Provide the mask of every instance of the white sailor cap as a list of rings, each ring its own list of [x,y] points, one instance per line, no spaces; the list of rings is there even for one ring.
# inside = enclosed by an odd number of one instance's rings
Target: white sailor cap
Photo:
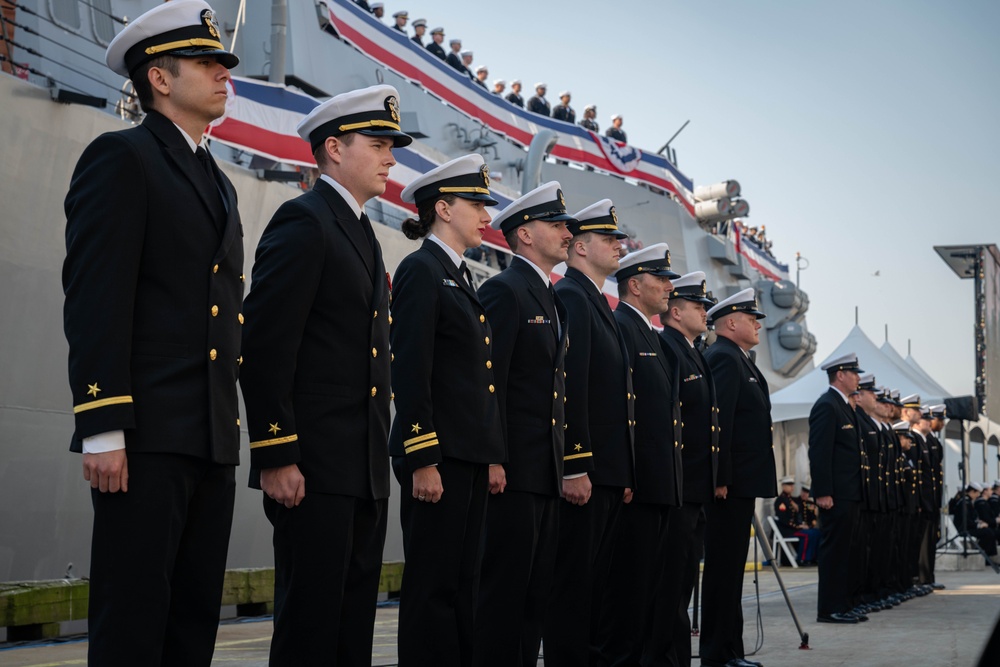
[[[620,114],[616,114],[618,113],[611,115],[611,120],[613,121],[618,119],[622,119],[624,117]]]
[[[369,8],[373,11],[376,9],[384,9],[384,3],[382,2],[373,2],[369,3]]]
[[[408,19],[408,11],[406,10],[401,10],[396,12],[392,15],[393,17],[394,18],[404,18]]]
[[[204,0],[176,0],[172,2],[160,4],[131,21],[109,44],[105,55],[107,66],[116,73],[127,78],[142,65],[159,56],[166,55],[186,57],[214,55],[222,65],[229,69],[235,68],[239,63],[239,59],[224,48],[219,27],[214,12]]]
[[[567,214],[565,201],[559,181],[550,181],[523,195],[497,214],[490,223],[492,227],[501,231],[506,234],[521,225],[534,220],[542,220],[548,222],[571,222],[574,218]]]
[[[613,202],[609,199],[603,199],[572,215],[574,220],[566,225],[574,236],[590,232],[614,236],[620,240],[629,236],[618,228],[618,218]]]
[[[471,50],[463,50],[459,53],[463,58],[467,57],[472,58],[473,56],[473,51]]]
[[[540,88],[545,89],[547,89],[547,84],[544,82],[537,82],[534,87],[536,90]]]
[[[1000,479],[996,479],[992,484],[993,488],[997,488],[1000,487]]]
[[[670,270],[670,251],[667,243],[657,243],[629,253],[619,261],[619,269],[615,273],[615,279],[620,282],[636,275],[649,274],[670,279],[681,277],[675,272]]]
[[[511,85],[522,85],[522,84],[521,80],[517,79],[515,79],[511,81]]]
[[[979,492],[981,492],[985,489],[981,483],[973,481],[969,484],[969,488],[973,489]]]
[[[401,193],[401,198],[404,202],[420,204],[429,200],[434,200],[446,195],[454,195],[460,198],[484,202],[489,206],[495,206],[498,202],[492,198],[489,188],[490,183],[489,170],[481,154],[471,154],[457,158],[437,167],[413,180]]]
[[[397,91],[393,86],[382,84],[337,95],[314,108],[296,127],[298,134],[310,143],[313,152],[329,137],[337,137],[352,132],[373,136],[393,138],[394,147],[408,146],[413,139],[400,130],[400,115]]]
[[[753,316],[757,319],[765,318],[765,314],[759,310],[755,290],[751,287],[743,290],[719,302],[709,309],[707,313],[709,323],[713,323],[722,317],[738,312],[744,312]]]
[[[435,28],[431,30],[431,35],[440,34],[443,36],[445,33],[445,29],[442,27],[435,27]]]
[[[506,86],[506,82],[502,79],[497,79],[493,81],[493,86],[495,87],[499,85],[504,86]]]
[[[833,359],[829,360],[821,366],[821,370],[825,371],[829,373],[840,371],[845,371],[854,372],[860,374],[866,372],[860,368],[857,355],[852,352]]]
[[[414,28],[421,27],[421,26],[426,27],[427,25],[427,20],[423,18],[418,18],[411,22],[411,26]],[[442,31],[443,33],[443,28]]]
[[[902,407],[908,408],[915,409],[919,410],[921,406],[920,394],[911,394],[901,399]]]
[[[706,276],[705,272],[699,271],[695,271],[683,275],[672,281],[673,287],[669,299],[683,299],[697,302],[709,307],[713,306],[714,302],[708,298]]]
[[[567,91],[563,91],[559,93],[559,98],[566,97],[568,96],[571,97],[571,92]]]
[[[485,65],[481,65],[476,68],[476,73],[483,72],[487,72],[488,74],[488,67]],[[471,56],[471,52],[469,52],[470,54]]]
[[[875,375],[872,373],[865,373],[860,375],[859,380],[858,389],[861,390],[876,392],[876,386]]]
[[[795,480],[794,481],[794,477],[790,476],[785,476],[780,480],[780,484],[783,485],[793,485]]]

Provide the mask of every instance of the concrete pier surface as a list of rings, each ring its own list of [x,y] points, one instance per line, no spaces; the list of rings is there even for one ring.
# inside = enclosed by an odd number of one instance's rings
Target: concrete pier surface
[[[1000,577],[991,570],[938,572],[938,579],[947,589],[902,604],[891,610],[872,614],[869,622],[856,625],[816,624],[817,569],[781,569],[781,576],[809,641],[810,650],[800,650],[800,639],[776,579],[769,567],[759,571],[759,623],[753,572],[747,572],[744,588],[745,645],[749,658],[759,640],[763,644],[751,658],[769,667],[834,666],[968,667],[975,664],[1000,612]],[[213,667],[266,667],[272,626],[269,618],[227,620],[220,626]],[[86,664],[87,641],[82,637],[56,643],[50,642],[17,646],[0,644],[0,665],[7,667],[57,667]],[[388,604],[378,608],[372,666],[396,665],[395,641],[398,607]],[[693,638],[693,649],[697,654],[697,638]]]

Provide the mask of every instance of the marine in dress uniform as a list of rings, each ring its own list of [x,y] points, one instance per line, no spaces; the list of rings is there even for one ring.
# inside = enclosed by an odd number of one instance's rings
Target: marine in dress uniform
[[[742,592],[746,559],[756,498],[770,498],[777,495],[776,474],[772,440],[771,404],[766,380],[748,353],[759,341],[759,320],[765,316],[758,307],[753,287],[749,288],[717,303],[708,312],[709,323],[714,325],[718,340],[704,353],[715,385],[719,415],[719,462],[714,503],[706,507],[705,560],[702,588],[702,628],[700,638],[701,664],[708,666],[742,667],[760,664],[745,659],[743,640]]]
[[[659,317],[665,328],[661,334],[663,350],[678,371],[678,402],[680,415],[683,480],[681,505],[670,510],[663,556],[663,573],[658,579],[652,607],[652,618],[647,629],[641,665],[689,665],[691,661],[691,620],[687,610],[698,575],[699,564],[702,558],[705,521],[703,507],[713,501],[718,471],[718,415],[714,385],[707,361],[693,342],[707,330],[707,309],[714,305],[708,294],[704,273],[697,270],[674,280],[668,310]]]
[[[414,34],[409,38],[419,46],[424,46],[423,41],[423,36],[427,28],[427,19],[419,18],[414,20],[411,24],[414,30]]]
[[[385,182],[373,175],[365,153],[378,150],[386,172],[394,163],[390,149],[413,141],[399,129],[398,92],[391,86],[379,85],[338,95],[318,106],[299,123],[298,132],[311,146],[321,173],[313,189],[282,205],[267,224],[257,249],[250,292],[246,300],[241,386],[247,410],[251,460],[251,487],[264,489],[263,508],[274,529],[275,591],[274,635],[271,645],[271,665],[358,664],[370,661],[389,494],[388,434],[390,417],[389,290],[381,249],[363,207],[367,200],[384,192]]]
[[[552,117],[566,122],[572,124],[576,123],[576,117],[575,112],[569,105],[571,98],[571,93],[563,91],[560,95],[560,104],[556,105],[552,110]]]
[[[847,402],[847,394],[856,389],[861,370],[855,354],[851,353],[830,361],[820,367],[829,375],[830,387],[815,403],[809,416],[809,456],[814,496],[820,511],[820,526],[822,533],[819,557],[818,622],[853,624],[866,617],[851,613],[850,595],[857,573],[852,566],[852,534],[857,521],[862,498],[861,445],[857,417]]]
[[[544,83],[540,82],[535,84],[535,90],[536,94],[530,98],[527,103],[527,110],[540,115],[546,116],[550,116],[550,106],[548,102],[545,98],[545,93],[548,86]]]
[[[396,11],[393,15],[394,23],[392,28],[405,35],[406,33],[406,24],[408,21],[408,13],[406,10]]]
[[[592,132],[599,132],[599,125],[596,121],[596,105],[587,105],[584,109],[584,114],[583,118],[579,123],[580,126]]]
[[[420,248],[402,260],[393,279],[391,342],[393,352],[392,379],[396,411],[389,442],[394,472],[401,486],[400,512],[406,560],[400,602],[398,649],[400,667],[431,665],[471,665],[476,602],[487,496],[504,488],[503,468],[491,472],[488,464],[503,463],[504,444],[494,376],[493,333],[484,308],[474,290],[461,255],[468,248],[478,246],[490,217],[484,207],[497,205],[489,190],[489,171],[480,154],[454,159],[414,180],[402,191],[402,201],[416,203],[420,218],[404,222],[403,230],[409,238],[427,237]]]
[[[525,103],[523,98],[520,93],[521,91],[522,85],[520,80],[515,80],[511,82],[511,92],[504,98],[509,102],[519,107],[524,108]]]
[[[606,136],[622,143],[627,143],[627,135],[625,131],[621,129],[623,118],[620,114],[615,114],[611,117],[612,125],[605,132]]]
[[[96,665],[210,665],[216,636],[235,493],[235,467],[239,461],[239,424],[236,386],[240,349],[243,256],[242,231],[234,188],[201,143],[204,126],[224,113],[224,87],[239,59],[224,49],[212,9],[201,0],[180,0],[154,8],[137,18],[111,41],[105,56],[109,69],[132,80],[146,116],[141,126],[101,135],[85,149],[75,168],[65,202],[67,255],[63,266],[64,328],[69,347],[69,372],[75,427],[70,449],[83,455],[84,478],[90,481],[94,514],[89,600],[89,662]],[[176,66],[171,97],[154,87]],[[188,96],[189,105],[178,105],[178,95]]]
[[[627,236],[618,229],[612,201],[604,199],[571,216],[575,219],[568,225],[573,236],[565,276],[554,288],[565,306],[571,338],[566,360],[567,390],[563,493],[566,501],[561,504],[557,563],[543,636],[545,665],[587,665],[598,654],[594,641],[611,558],[618,515],[626,495],[630,496],[634,484],[633,433],[633,397],[627,351],[620,330],[600,286],[619,266],[620,239]]]
[[[447,56],[442,46],[441,45],[445,35],[443,27],[438,27],[431,30],[432,41],[426,45],[427,50],[442,60],[447,60]]]
[[[681,276],[671,270],[669,248],[666,243],[658,243],[630,253],[622,260],[615,276],[618,286],[619,302],[614,315],[624,339],[632,375],[635,412],[634,420],[636,487],[631,503],[622,508],[606,593],[603,601],[598,641],[601,656],[600,664],[619,665],[639,663],[655,587],[649,584],[661,577],[670,509],[680,505],[683,490],[680,439],[681,433],[677,367],[663,351],[660,338],[650,320],[666,310],[672,287],[671,280]]]
[[[553,181],[536,188],[512,203],[493,220],[490,226],[502,232],[515,255],[508,268],[485,282],[477,291],[493,330],[493,368],[505,448],[502,464],[507,484],[503,494],[491,495],[487,509],[485,546],[476,619],[475,665],[518,666],[536,665],[549,589],[555,571],[559,510],[561,502],[565,429],[565,358],[569,336],[566,310],[552,288],[550,276],[553,266],[566,260],[571,235],[565,224],[572,220],[558,196],[560,184]]]

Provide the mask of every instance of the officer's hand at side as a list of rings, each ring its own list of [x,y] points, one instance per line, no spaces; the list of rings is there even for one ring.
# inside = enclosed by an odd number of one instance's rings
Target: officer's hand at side
[[[628,504],[632,501],[633,495],[633,490],[630,488],[624,488],[623,499],[624,504]]]
[[[90,482],[91,489],[99,489],[101,493],[108,492],[114,493],[120,491],[127,492],[128,482],[128,473],[126,452],[125,448],[106,452],[93,454],[83,454],[83,478]]]
[[[489,483],[490,493],[493,494],[503,493],[507,483],[506,478],[505,470],[503,466],[498,464],[489,465]]]
[[[726,499],[728,491],[728,487],[726,486],[715,487],[715,498],[720,499]]]
[[[416,469],[413,473],[413,497],[424,502],[437,503],[441,498],[443,494],[443,486],[439,471],[434,465]]]
[[[588,475],[584,474],[583,476],[571,479],[563,479],[563,494],[566,500],[572,504],[581,506],[587,503],[591,497],[592,485]]]
[[[832,496],[824,496],[816,499],[816,505],[822,509],[827,510],[831,509],[833,507],[834,503]]]
[[[262,469],[261,474],[261,488],[272,499],[288,508],[299,506],[305,494],[305,480],[296,463],[285,466]]]

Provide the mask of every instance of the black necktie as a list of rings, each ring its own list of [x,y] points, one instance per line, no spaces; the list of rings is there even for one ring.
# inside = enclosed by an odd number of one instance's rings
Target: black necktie
[[[209,155],[206,149],[202,146],[198,146],[195,152],[196,157],[199,159],[203,168],[213,184],[216,183],[214,173]]]
[[[472,281],[471,273],[469,270],[465,261],[462,261],[459,267],[460,272],[464,275],[468,284],[470,288],[474,288]]]

